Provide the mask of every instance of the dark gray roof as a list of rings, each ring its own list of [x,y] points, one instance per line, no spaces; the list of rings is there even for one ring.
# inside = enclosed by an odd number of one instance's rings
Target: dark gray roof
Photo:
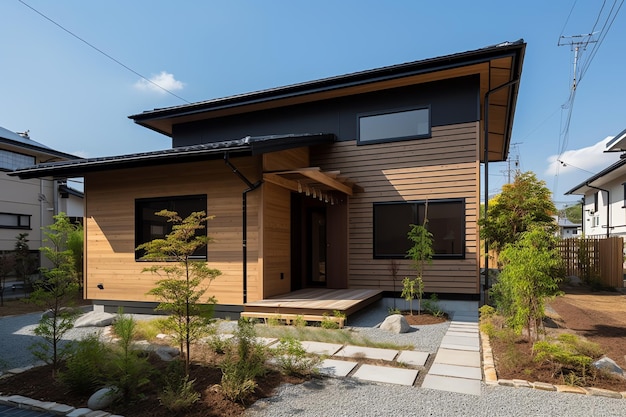
[[[27,136],[23,136],[17,133],[4,128],[0,126],[0,143],[3,143],[15,146],[45,154],[65,159],[77,159],[77,156],[58,151],[31,139]]]
[[[221,109],[226,109],[246,105],[266,102],[291,97],[296,97],[323,91],[327,91],[379,81],[442,70],[480,62],[507,54],[523,54],[525,44],[523,39],[511,42],[504,42],[474,50],[415,61],[316,80],[220,98],[176,106],[145,111],[128,117],[136,123],[171,137],[171,132],[164,131],[150,124],[151,120],[167,119]],[[521,72],[521,58],[515,64],[520,66]]]
[[[565,195],[585,195],[589,190],[597,191],[594,187],[594,182],[599,180],[610,175],[614,176],[617,175],[622,175],[626,176],[626,171],[622,173],[617,171],[626,164],[626,158],[622,158],[615,163],[611,165],[605,169],[587,179],[566,192]],[[595,186],[601,185],[600,184],[596,184]]]
[[[231,155],[254,155],[300,147],[331,143],[335,140],[335,134],[298,134],[246,137],[241,139],[195,145],[156,151],[115,156],[81,159],[69,161],[45,163],[16,170],[8,175],[18,176],[23,179],[51,176],[63,178],[83,176],[85,173],[99,171],[186,162],[220,158],[227,153]]]
[[[626,151],[626,129],[619,133],[605,145],[607,149],[605,152],[622,152]]]

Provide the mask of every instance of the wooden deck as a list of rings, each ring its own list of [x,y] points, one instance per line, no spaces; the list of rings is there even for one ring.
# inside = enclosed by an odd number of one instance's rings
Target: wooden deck
[[[277,315],[294,315],[321,316],[325,313],[331,314],[336,310],[348,316],[382,298],[382,291],[376,290],[354,289],[304,289],[282,295],[271,297],[267,299],[245,303],[244,308],[244,313],[264,313],[272,316]]]

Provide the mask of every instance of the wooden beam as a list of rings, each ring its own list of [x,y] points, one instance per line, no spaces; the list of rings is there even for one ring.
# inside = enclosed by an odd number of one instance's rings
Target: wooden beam
[[[295,192],[299,192],[298,186],[298,182],[296,181],[286,179],[277,174],[264,173],[263,180],[270,183],[274,184]]]
[[[301,174],[307,177],[327,186],[333,189],[341,192],[350,196],[352,196],[353,192],[352,188],[326,175],[322,172],[316,171],[302,171]]]

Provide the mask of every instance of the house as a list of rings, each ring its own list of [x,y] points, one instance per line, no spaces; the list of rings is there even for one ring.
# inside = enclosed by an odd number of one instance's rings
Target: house
[[[121,304],[139,308],[155,304],[147,294],[158,278],[141,271],[146,266],[135,248],[143,242],[165,234],[168,225],[153,214],[166,207],[183,215],[203,209],[213,216],[206,229],[215,242],[195,256],[223,272],[212,284],[209,292],[217,297],[220,312],[241,312],[245,305],[305,289],[356,289],[398,297],[403,277],[415,274],[407,257],[409,224],[423,224],[425,217],[434,236],[434,259],[424,272],[425,291],[444,297],[476,299],[480,296],[478,219],[481,162],[503,161],[507,157],[526,43],[521,40],[455,54],[223,98],[145,112],[130,116],[135,123],[172,138],[171,150],[36,165],[16,172],[22,178],[83,176],[85,181],[86,297],[108,308]],[[339,292],[324,297],[340,300]]]
[[[554,234],[560,238],[572,238],[579,237],[582,226],[581,224],[574,223],[569,220],[565,217],[557,216],[553,216],[554,219],[558,227],[558,231]]]
[[[596,174],[588,178],[565,193],[565,195],[583,195],[583,206],[582,233],[586,236],[626,236],[626,159],[623,154],[618,161]],[[605,152],[626,152],[626,129],[617,135],[607,143]]]
[[[28,233],[29,245],[34,256],[39,256],[39,249],[43,244],[44,237],[41,227],[52,224],[54,215],[62,211],[69,215],[82,218],[82,193],[67,187],[65,181],[60,182],[49,178],[34,178],[22,180],[8,174],[16,170],[41,163],[76,160],[78,157],[52,149],[30,138],[28,132],[22,133],[15,133],[0,126],[0,187],[2,194],[0,201],[0,251],[9,251],[15,249],[16,237],[21,233]]]

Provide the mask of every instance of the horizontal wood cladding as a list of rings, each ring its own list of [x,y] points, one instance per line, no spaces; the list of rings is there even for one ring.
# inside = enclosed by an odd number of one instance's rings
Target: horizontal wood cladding
[[[326,147],[315,148],[311,155],[311,164],[326,170],[339,170],[364,190],[349,198],[349,288],[380,289],[386,291],[400,291],[402,278],[416,275],[408,259],[373,259],[373,203],[384,202],[430,200],[463,198],[465,202],[465,259],[435,259],[424,271],[425,292],[479,294],[477,220],[479,205],[479,126],[478,122],[432,128],[432,138],[407,141],[357,146],[355,141],[340,142]],[[392,262],[399,268],[394,281],[391,273]]]
[[[145,293],[153,288],[159,277],[150,273],[142,273],[143,268],[153,264],[135,261],[135,200],[141,198],[167,197],[202,194],[207,194],[207,213],[215,218],[209,220],[207,227],[208,235],[213,239],[208,248],[208,266],[221,270],[222,274],[211,283],[207,296],[214,295],[220,304],[241,304],[243,291],[242,276],[242,193],[247,187],[222,160],[217,160],[150,168],[129,169],[89,174],[85,177],[86,202],[85,206],[85,227],[87,251],[85,256],[86,276],[85,294],[87,298],[126,301],[155,301]],[[251,299],[261,296],[262,290],[257,263],[259,255],[259,232],[260,189],[248,193],[247,203],[248,215],[248,294]],[[231,162],[253,183],[261,177],[261,166],[260,157],[232,158]],[[99,283],[103,284],[104,290],[96,288]]]
[[[263,171],[267,172],[296,169],[309,166],[309,147],[302,147],[300,148],[290,149],[282,151],[263,154]]]

